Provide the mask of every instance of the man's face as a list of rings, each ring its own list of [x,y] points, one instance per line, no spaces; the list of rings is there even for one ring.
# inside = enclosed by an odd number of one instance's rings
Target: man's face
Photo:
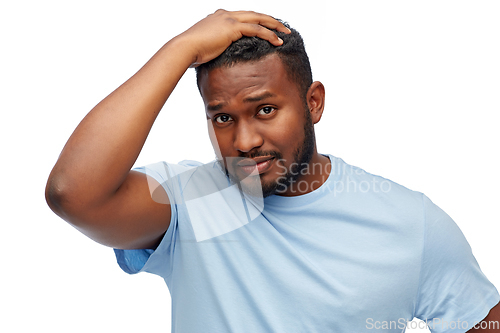
[[[253,191],[251,187],[258,183],[264,196],[279,193],[285,195],[294,195],[287,192],[290,181],[298,179],[301,169],[305,168],[315,152],[313,125],[306,106],[296,84],[290,81],[278,55],[270,55],[258,61],[239,63],[229,68],[217,68],[202,76],[200,82],[200,89],[206,107],[206,111],[211,136],[212,144],[227,173],[232,179]],[[260,182],[256,181],[256,177],[260,176]]]

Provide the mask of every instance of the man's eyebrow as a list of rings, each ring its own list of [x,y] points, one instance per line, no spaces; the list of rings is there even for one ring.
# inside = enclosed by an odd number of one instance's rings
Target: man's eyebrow
[[[218,103],[216,104],[209,104],[206,106],[206,110],[208,111],[215,112],[221,110],[225,105],[225,103]]]
[[[257,102],[261,101],[267,98],[273,97],[277,96],[276,95],[270,92],[264,92],[263,94],[256,96],[247,97],[242,101],[246,103]]]
[[[259,102],[268,98],[272,97],[276,97],[276,95],[270,92],[265,92],[260,95],[247,97],[243,99],[243,102],[246,103]],[[225,103],[218,103],[216,104],[208,104],[206,107],[206,111],[211,112],[215,112],[220,110],[227,104]]]

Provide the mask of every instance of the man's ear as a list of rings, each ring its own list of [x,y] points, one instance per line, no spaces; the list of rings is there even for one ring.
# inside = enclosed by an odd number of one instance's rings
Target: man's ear
[[[307,99],[307,103],[311,116],[312,123],[315,124],[319,122],[321,118],[324,109],[325,99],[325,89],[322,83],[318,81],[314,81],[311,85],[308,90],[306,97]]]

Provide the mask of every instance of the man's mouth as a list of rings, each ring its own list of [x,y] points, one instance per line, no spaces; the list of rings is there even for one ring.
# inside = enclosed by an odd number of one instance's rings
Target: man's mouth
[[[249,175],[253,173],[254,175],[261,174],[269,170],[275,158],[271,156],[266,157],[257,157],[252,159],[248,158],[241,161],[236,164],[238,168],[240,168],[245,174]]]

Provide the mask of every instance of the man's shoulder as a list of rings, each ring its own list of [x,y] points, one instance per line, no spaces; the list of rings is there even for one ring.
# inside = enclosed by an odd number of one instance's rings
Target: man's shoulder
[[[349,182],[349,181],[356,182],[368,191],[371,190],[380,190],[383,192],[389,192],[390,189],[394,189],[402,193],[403,192],[409,195],[417,195],[421,197],[422,193],[411,189],[392,180],[380,175],[372,173],[360,167],[347,163],[341,158],[330,155],[332,163],[332,171],[335,177],[338,181]],[[369,183],[372,187],[368,189],[368,185]]]

